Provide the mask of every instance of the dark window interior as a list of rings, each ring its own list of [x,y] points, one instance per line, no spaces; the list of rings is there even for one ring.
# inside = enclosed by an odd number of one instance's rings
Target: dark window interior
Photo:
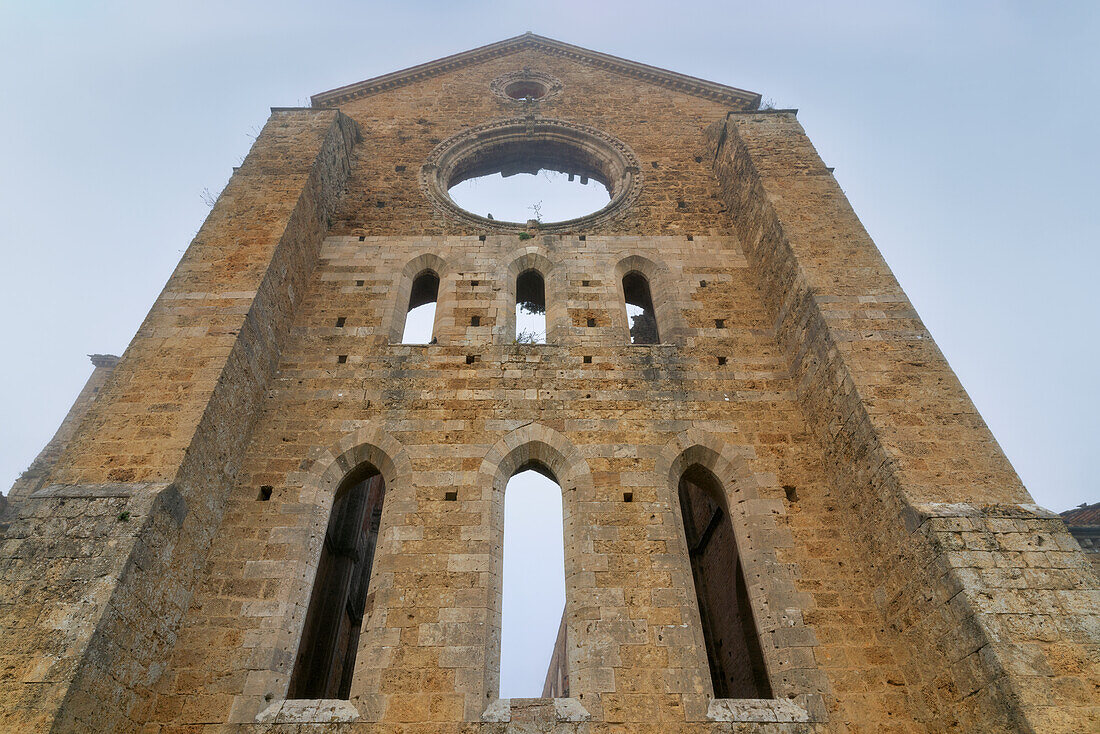
[[[540,82],[532,80],[519,80],[507,85],[504,90],[505,94],[513,99],[519,100],[532,99],[538,99],[545,96],[548,92],[547,87]]]
[[[529,311],[539,313],[546,311],[544,281],[540,273],[534,270],[528,270],[517,277],[516,296],[517,303],[524,305]]]
[[[382,475],[375,473],[363,479],[356,480],[338,493],[334,503],[311,596],[302,638],[288,694],[291,699],[348,699],[360,632],[366,607],[369,583],[385,490]]]
[[[722,502],[722,488],[716,477],[702,466],[694,465],[683,474],[679,486],[679,497],[715,698],[771,698],[771,691],[748,596],[731,522]]]
[[[438,294],[439,280],[438,276],[432,271],[426,271],[417,276],[413,283],[411,290],[409,306],[409,310],[416,308],[423,305],[436,302]]]

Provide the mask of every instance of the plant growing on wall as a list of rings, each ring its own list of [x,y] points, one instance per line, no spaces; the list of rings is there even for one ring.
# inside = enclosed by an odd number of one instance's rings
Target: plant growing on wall
[[[515,343],[518,344],[536,344],[545,342],[542,336],[538,331],[522,329],[517,332]]]

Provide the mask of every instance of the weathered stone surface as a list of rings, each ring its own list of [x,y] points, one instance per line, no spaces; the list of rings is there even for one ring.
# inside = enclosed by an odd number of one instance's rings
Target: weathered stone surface
[[[1059,519],[1036,508],[791,112],[756,112],[754,95],[528,36],[317,97],[312,110],[276,110],[125,353],[27,491],[6,509],[0,551],[0,728],[14,731],[253,732],[768,732],[1085,731],[1099,726],[1097,577]],[[422,167],[442,141],[489,123],[537,117],[572,123],[630,148],[641,186],[620,210],[580,230],[518,232],[450,215],[420,189]],[[498,700],[504,486],[512,474],[535,461],[555,476],[563,491],[567,599],[559,655],[570,698]],[[349,474],[366,465],[384,476],[386,492],[349,701],[285,699],[335,493]],[[714,699],[677,493],[679,475],[698,464],[721,484],[774,700]],[[514,344],[515,278],[531,267],[544,276],[549,344]],[[413,279],[427,267],[440,276],[434,344],[398,344]],[[633,271],[647,278],[662,344],[631,346],[621,280]],[[551,88],[542,101],[511,100],[504,92],[526,70]]]
[[[0,617],[3,710],[28,730],[135,730],[151,716],[149,686],[162,675],[197,574],[217,529],[261,400],[287,336],[288,321],[311,267],[331,210],[348,174],[348,150],[355,136],[354,123],[337,112],[275,112],[247,159],[233,178],[124,355],[104,383],[52,467],[46,488],[14,501],[0,551],[3,595]]]

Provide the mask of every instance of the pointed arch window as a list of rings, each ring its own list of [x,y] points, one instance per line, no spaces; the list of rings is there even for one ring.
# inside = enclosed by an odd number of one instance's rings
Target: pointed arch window
[[[425,344],[432,343],[434,338],[434,323],[440,278],[433,270],[424,270],[413,280],[402,338],[402,344]]]
[[[568,696],[568,674],[565,657],[564,608],[565,604],[564,532],[562,491],[552,473],[541,464],[533,463],[520,467],[507,483],[505,493],[500,672],[500,696],[504,698],[531,698],[547,695]]]
[[[545,283],[542,275],[538,270],[530,269],[519,274],[516,281],[516,315],[515,319],[516,329],[515,340],[519,343],[535,343],[544,344],[547,340]]]
[[[678,495],[715,697],[763,699],[773,697],[748,595],[743,571],[721,484],[715,475],[698,463],[684,471],[679,482]]]
[[[380,473],[367,469],[367,476],[350,477],[336,494],[314,583],[298,653],[288,692],[290,699],[348,699],[365,608],[386,485]]]
[[[629,327],[630,340],[632,344],[659,344],[659,336],[655,310],[651,296],[649,281],[640,273],[635,270],[626,274],[622,280],[623,291]]]

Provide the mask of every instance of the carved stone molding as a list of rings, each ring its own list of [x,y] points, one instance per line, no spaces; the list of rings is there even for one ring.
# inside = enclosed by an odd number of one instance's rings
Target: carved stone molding
[[[510,104],[520,106],[549,100],[560,94],[564,86],[559,79],[549,74],[525,68],[521,70],[500,75],[490,83],[490,91],[499,99]]]
[[[552,56],[563,58],[595,68],[602,69],[680,92],[716,101],[738,110],[756,109],[760,101],[759,94],[628,60],[565,43],[531,33],[525,34],[395,72],[341,87],[311,96],[313,107],[333,107],[373,94],[397,88],[448,72],[527,50],[537,50]]]
[[[473,225],[482,231],[519,232],[527,230],[526,223],[500,221],[477,215],[458,206],[447,193],[453,185],[478,176],[501,172],[507,175],[518,173],[535,173],[542,168],[598,180],[606,186],[611,196],[610,202],[597,212],[573,219],[539,224],[539,230],[545,234],[589,230],[621,216],[637,198],[641,190],[643,179],[637,157],[626,144],[602,131],[582,124],[531,115],[495,121],[467,129],[441,143],[430,153],[419,174],[421,190],[436,208],[450,218]]]

